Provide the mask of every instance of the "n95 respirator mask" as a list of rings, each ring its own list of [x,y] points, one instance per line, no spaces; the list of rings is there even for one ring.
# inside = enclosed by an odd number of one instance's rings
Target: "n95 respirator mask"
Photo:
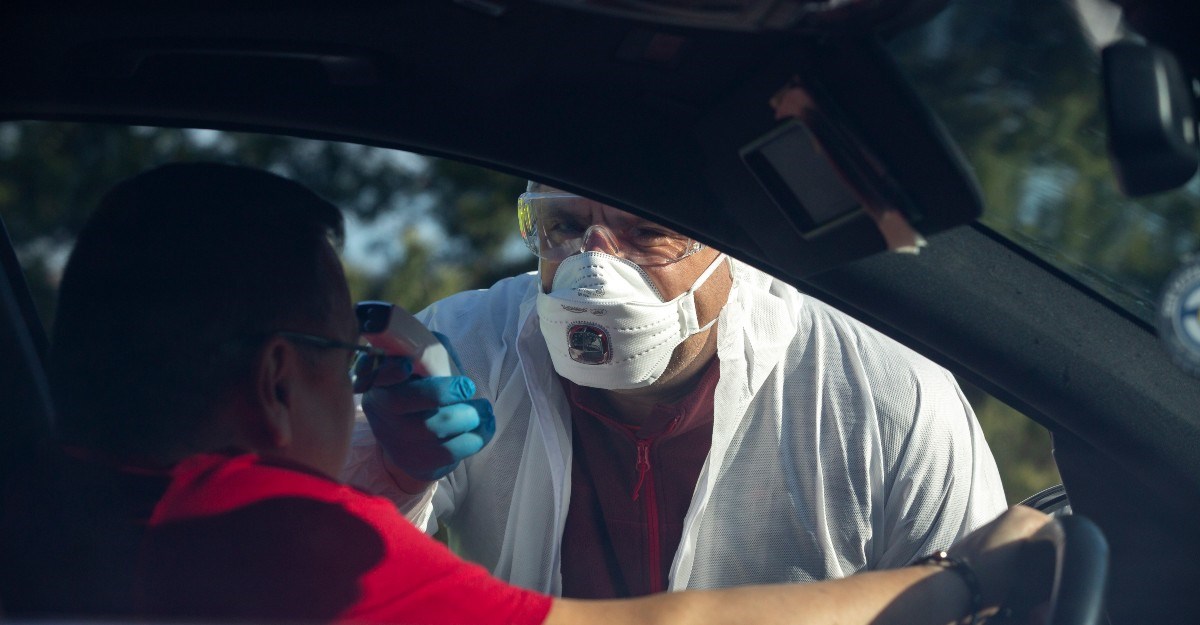
[[[683,294],[667,302],[641,266],[604,252],[588,251],[568,257],[557,268],[550,293],[538,293],[537,304],[541,330],[547,343],[555,369],[560,375],[581,386],[613,390],[640,388],[655,383],[664,372],[676,347],[687,338],[710,327],[717,318],[700,327],[694,301],[695,293],[720,265],[725,256],[720,254]]]

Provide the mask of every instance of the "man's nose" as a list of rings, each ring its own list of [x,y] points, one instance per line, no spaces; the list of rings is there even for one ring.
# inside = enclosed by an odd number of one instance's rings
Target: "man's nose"
[[[617,237],[607,226],[597,224],[589,227],[585,232],[582,238],[581,247],[581,251],[597,251],[617,256],[619,256],[621,252]]]

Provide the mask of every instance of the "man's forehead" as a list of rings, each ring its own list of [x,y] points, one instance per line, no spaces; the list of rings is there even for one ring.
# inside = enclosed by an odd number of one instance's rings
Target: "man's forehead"
[[[623,224],[634,223],[648,223],[662,226],[655,222],[598,201],[580,196],[575,196],[579,200],[569,203],[554,203],[553,207],[556,211],[567,212],[578,215],[586,214],[591,217],[603,216],[606,221],[618,222]],[[528,192],[535,193],[570,193],[544,184],[531,182],[528,187]]]

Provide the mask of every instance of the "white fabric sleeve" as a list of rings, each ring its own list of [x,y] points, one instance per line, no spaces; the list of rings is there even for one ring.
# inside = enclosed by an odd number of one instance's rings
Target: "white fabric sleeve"
[[[944,370],[932,375],[926,370],[916,378],[917,400],[910,430],[896,451],[893,480],[885,506],[886,549],[876,568],[888,568],[904,566],[925,555],[948,547],[971,531],[998,516],[1007,506],[997,467],[973,410],[952,376]]]
[[[356,416],[349,453],[341,475],[342,481],[372,494],[384,497],[392,501],[406,518],[418,528],[430,534],[437,532],[438,524],[434,514],[433,500],[438,488],[438,482],[433,482],[420,493],[412,494],[401,490],[385,467],[382,449],[377,442],[369,425],[360,409]]]

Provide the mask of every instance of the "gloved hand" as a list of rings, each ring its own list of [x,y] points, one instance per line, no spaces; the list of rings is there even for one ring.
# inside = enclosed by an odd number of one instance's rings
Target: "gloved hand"
[[[495,430],[495,422],[491,404],[485,399],[470,399],[477,392],[474,382],[465,376],[421,377],[412,375],[412,362],[407,356],[386,357],[377,367],[372,385],[363,395],[362,408],[377,440],[391,461],[411,477],[425,481],[433,481],[450,473],[461,460],[478,452],[491,440]],[[433,333],[445,346],[458,366],[457,355],[444,335]],[[361,358],[355,365],[361,371],[366,362]]]

